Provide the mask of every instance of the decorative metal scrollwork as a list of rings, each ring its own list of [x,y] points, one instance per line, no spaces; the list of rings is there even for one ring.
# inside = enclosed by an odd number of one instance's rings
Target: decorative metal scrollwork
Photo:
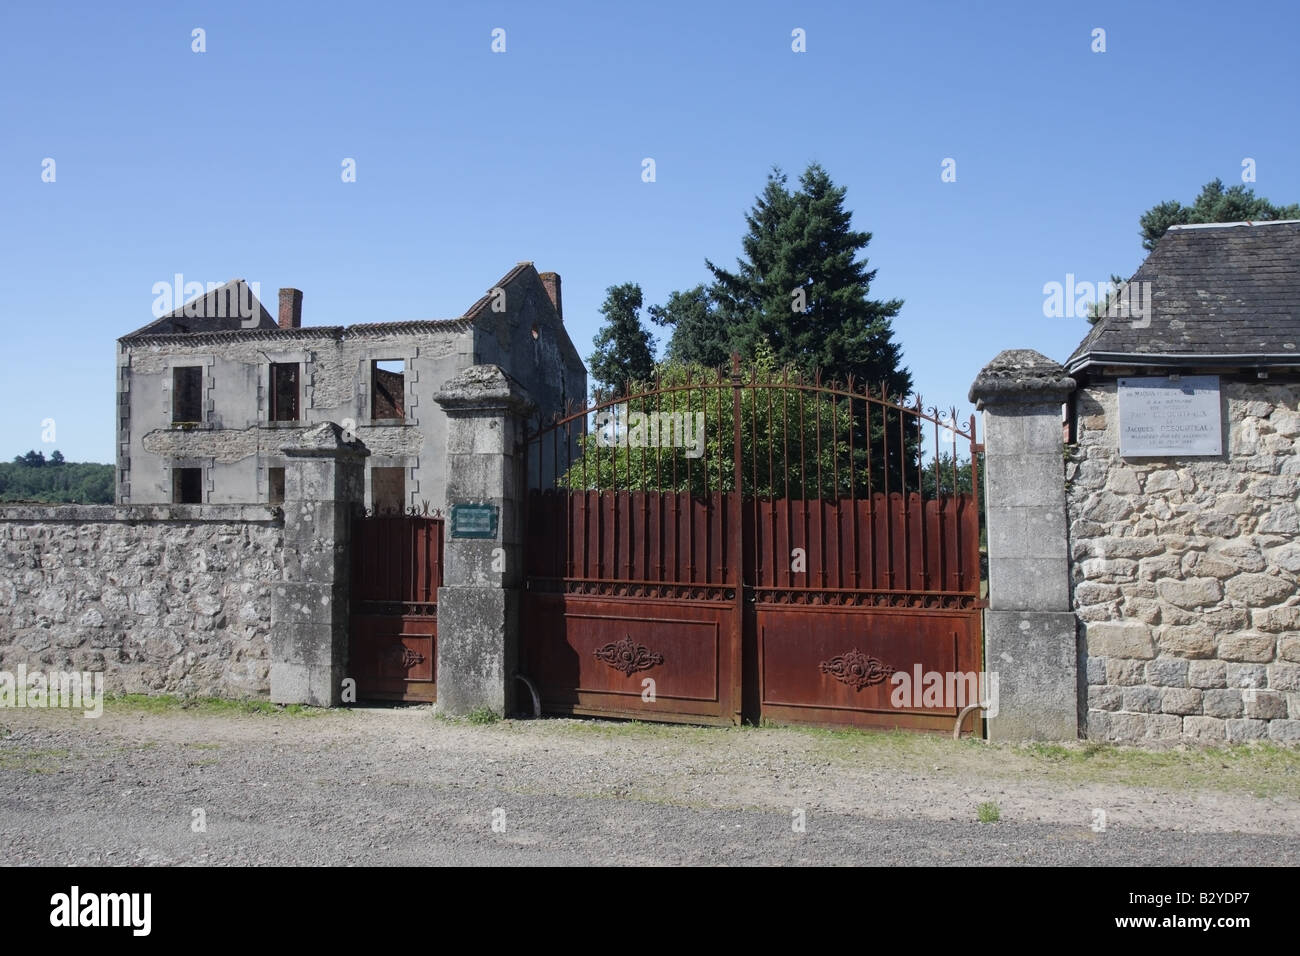
[[[859,691],[864,687],[880,683],[895,672],[895,668],[882,662],[878,659],[864,654],[855,648],[847,653],[833,657],[829,660],[820,662],[819,670],[850,686]]]
[[[354,510],[357,516],[368,519],[386,517],[416,517],[440,519],[446,518],[443,511],[437,508],[431,508],[428,500],[422,500],[421,504],[402,508],[379,508],[354,506]]]
[[[629,676],[635,672],[645,670],[665,662],[662,654],[651,652],[646,646],[633,642],[629,634],[619,641],[609,643],[595,649],[594,654],[595,658],[608,664],[615,669]]]
[[[395,664],[405,670],[408,670],[417,664],[422,663],[425,659],[424,655],[415,651],[408,647],[395,648],[392,654]]]

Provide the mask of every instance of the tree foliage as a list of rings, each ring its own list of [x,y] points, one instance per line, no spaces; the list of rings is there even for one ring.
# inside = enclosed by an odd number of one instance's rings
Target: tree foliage
[[[106,464],[66,462],[61,454],[55,451],[47,462],[42,453],[31,451],[24,455],[16,456],[12,463],[0,463],[0,502],[75,503],[111,504],[114,500],[114,466]]]
[[[741,479],[745,496],[832,499],[925,488],[915,416],[884,404],[832,394],[790,366],[778,366],[770,351],[760,346],[758,360],[741,370],[740,389]],[[557,486],[568,489],[688,491],[697,496],[735,489],[734,439],[735,401],[730,377],[699,364],[667,363],[659,366],[656,386],[647,385],[596,413],[571,462],[564,462]],[[952,492],[952,480],[940,477],[939,488],[945,495]],[[969,469],[967,465],[965,490],[969,490]]]
[[[781,169],[774,169],[746,217],[747,231],[742,240],[742,253],[732,271],[705,260],[713,281],[670,296],[668,303],[649,309],[653,321],[674,328],[666,355],[673,361],[719,366],[733,350],[753,362],[761,345],[770,348],[778,364],[811,373],[819,368],[827,379],[884,385],[890,393],[907,394],[912,382],[893,337],[892,322],[902,306],[901,300],[880,301],[870,298],[870,284],[877,274],[860,255],[871,241],[871,233],[853,230],[843,188],[835,185],[820,164],[809,164],[793,191]]]
[[[733,345],[727,321],[717,308],[707,286],[700,284],[688,290],[672,292],[666,304],[650,306],[647,311],[652,321],[661,326],[670,327],[673,331],[667,346],[665,358],[671,362],[719,369],[729,364]]]
[[[596,350],[587,361],[597,393],[623,392],[630,383],[647,381],[653,373],[654,362],[651,336],[641,322],[640,314],[643,298],[640,285],[630,282],[607,288],[606,298],[600,309],[606,321],[594,339]]]
[[[1157,204],[1142,214],[1139,221],[1143,248],[1151,251],[1168,228],[1174,225],[1250,221],[1268,221],[1280,219],[1300,219],[1300,204],[1294,203],[1283,206],[1275,205],[1265,198],[1256,195],[1253,189],[1242,184],[1226,187],[1220,179],[1216,178],[1204,186],[1191,206],[1184,206],[1175,199]]]
[[[1256,196],[1253,189],[1241,183],[1228,188],[1217,178],[1205,185],[1191,205],[1185,206],[1176,200],[1163,201],[1144,212],[1139,219],[1143,249],[1151,252],[1170,226],[1179,225],[1251,221],[1269,221],[1281,219],[1300,219],[1300,204],[1278,206],[1263,197]],[[1108,292],[1089,308],[1088,322],[1094,324],[1107,314],[1113,294]],[[1126,282],[1119,275],[1112,275],[1110,281],[1117,290]]]

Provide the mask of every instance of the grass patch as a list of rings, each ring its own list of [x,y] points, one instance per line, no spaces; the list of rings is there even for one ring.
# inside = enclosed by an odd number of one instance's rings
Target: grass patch
[[[298,704],[282,705],[263,700],[247,700],[210,697],[186,697],[171,695],[123,694],[105,696],[105,708],[120,711],[131,711],[162,714],[180,711],[214,716],[231,715],[284,716],[293,717],[316,717],[344,709],[327,709]]]
[[[998,806],[995,802],[983,802],[977,808],[977,820],[982,824],[999,822],[1000,817],[1000,810]]]
[[[502,717],[494,710],[485,706],[474,709],[466,715],[466,719],[470,724],[481,725],[489,725],[498,723]]]
[[[1179,791],[1247,792],[1260,797],[1284,796],[1300,800],[1300,750],[1264,741],[1208,748],[1187,745],[1160,749],[1087,741],[1056,743],[992,744],[968,736],[954,742],[948,735],[895,730],[793,726],[763,721],[757,726],[723,727],[575,717],[526,722],[536,732],[597,739],[674,743],[684,746],[726,746],[740,734],[761,748],[767,738],[792,737],[808,755],[854,769],[904,770],[911,773],[1006,779],[1033,778],[1044,783],[1066,786],[1093,783]]]
[[[58,748],[36,748],[6,747],[0,749],[0,770],[14,770],[33,773],[55,773],[62,763],[72,755],[70,750]]]
[[[1029,744],[1009,749],[1009,753],[1029,758],[1031,764],[1049,768],[1070,779],[1187,790],[1206,790],[1246,791],[1261,797],[1280,795],[1300,798],[1300,750],[1264,741],[1205,748],[1183,746],[1157,750],[1094,742],[1081,742],[1077,744]]]

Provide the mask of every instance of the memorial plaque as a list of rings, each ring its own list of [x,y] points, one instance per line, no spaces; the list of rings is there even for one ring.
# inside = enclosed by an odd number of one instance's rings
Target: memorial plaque
[[[1118,384],[1120,451],[1121,457],[1188,456],[1219,456],[1222,452],[1220,385],[1218,376],[1183,376],[1177,380],[1161,377],[1138,377],[1120,378]]]
[[[456,504],[451,506],[451,538],[474,538],[493,539],[497,537],[498,519],[498,507],[490,504]]]

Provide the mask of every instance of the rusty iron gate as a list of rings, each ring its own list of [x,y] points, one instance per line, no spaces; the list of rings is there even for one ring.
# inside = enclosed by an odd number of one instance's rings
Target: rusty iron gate
[[[436,702],[437,592],[442,583],[443,555],[443,519],[436,515],[416,513],[399,514],[366,512],[355,516],[352,523],[350,636],[348,675],[355,679],[358,699]]]
[[[537,683],[546,711],[729,724],[748,719],[951,731],[960,709],[986,691],[982,681],[980,530],[975,422],[885,394],[770,372],[742,375],[734,362],[731,376],[684,373],[643,392],[603,401],[535,431],[529,438],[521,670]]]

